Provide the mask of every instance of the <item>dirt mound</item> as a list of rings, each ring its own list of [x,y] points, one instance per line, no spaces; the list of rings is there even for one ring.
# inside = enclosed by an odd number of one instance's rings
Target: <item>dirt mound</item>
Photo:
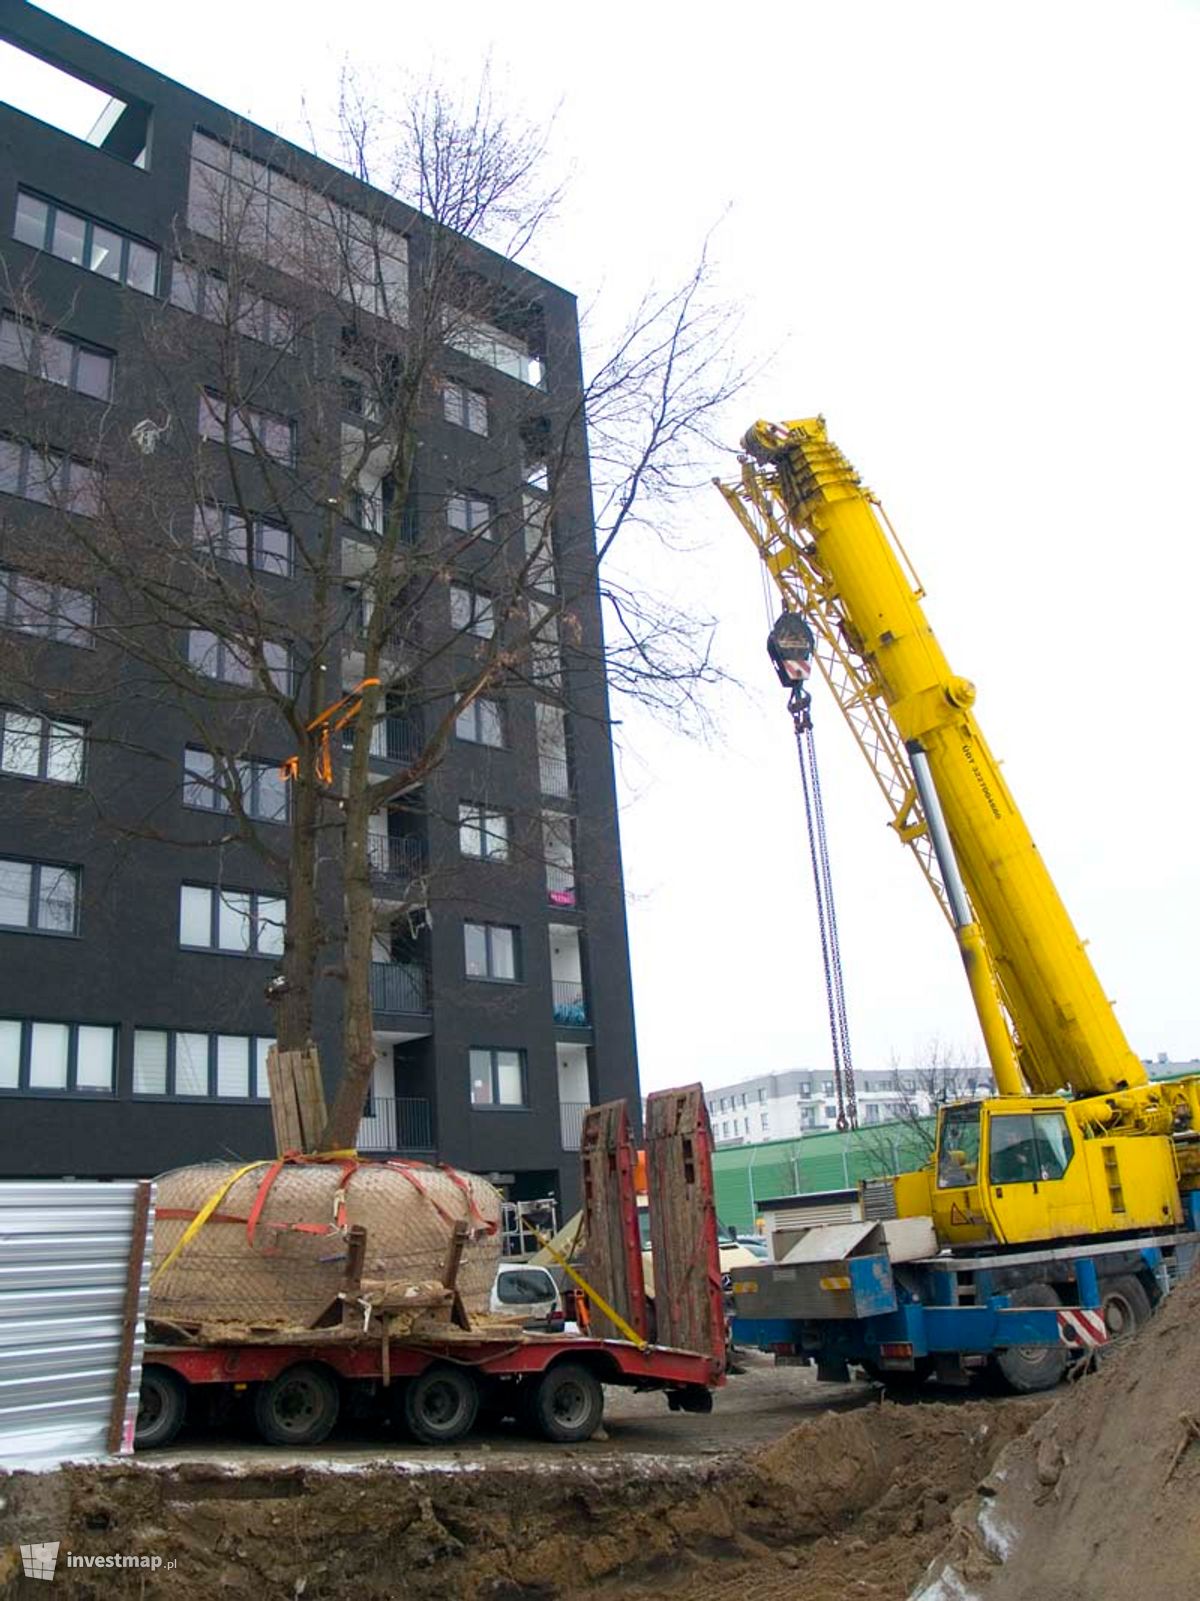
[[[11,1474],[0,1480],[1,1595],[21,1587],[15,1542],[60,1539],[59,1590],[82,1597],[186,1595],[193,1601],[253,1595],[381,1601],[386,1598],[536,1601],[584,1596],[788,1597],[788,1601],[840,1601],[867,1596],[901,1601],[943,1539],[952,1509],[990,1468],[999,1450],[1040,1415],[1041,1403],[875,1406],[817,1418],[747,1458],[724,1457],[697,1464],[645,1457],[585,1461],[569,1453],[528,1466],[492,1466],[483,1453],[434,1469],[410,1460],[342,1472],[319,1466],[239,1473],[211,1465],[73,1467],[54,1474]],[[170,1571],[109,1570],[98,1576],[65,1561],[71,1556],[141,1552],[176,1562]]]
[[[1131,1344],[1109,1356],[1098,1373],[1061,1398],[1024,1438],[1005,1451],[978,1493],[956,1512],[954,1535],[917,1592],[919,1601],[1119,1601],[1138,1594],[1159,1601],[1182,1601],[1197,1594],[1196,1560],[1200,1549],[1200,1272],[1179,1288]]]

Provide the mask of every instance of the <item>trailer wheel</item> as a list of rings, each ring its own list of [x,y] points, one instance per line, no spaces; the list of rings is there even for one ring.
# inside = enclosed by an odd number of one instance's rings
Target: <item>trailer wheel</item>
[[[338,1418],[340,1399],[336,1380],[324,1367],[306,1364],[298,1364],[284,1370],[274,1379],[259,1386],[254,1397],[254,1418],[260,1437],[269,1444],[283,1446],[307,1446],[319,1444],[330,1434]]]
[[[532,1397],[531,1412],[533,1421],[544,1438],[555,1443],[577,1443],[590,1439],[603,1419],[604,1397],[602,1385],[589,1368],[573,1363],[560,1363],[548,1369],[537,1384]]]
[[[1067,1346],[1060,1344],[1053,1346],[1014,1346],[998,1352],[995,1358],[996,1368],[1007,1386],[1016,1393],[1031,1393],[1054,1388],[1061,1380],[1066,1369],[1068,1358]],[[1061,1299],[1050,1285],[1034,1283],[1023,1287],[1014,1293],[1012,1299],[1014,1306],[1056,1308],[1061,1305]]]
[[[461,1439],[473,1427],[478,1411],[480,1398],[477,1380],[468,1370],[447,1364],[433,1364],[406,1385],[403,1402],[404,1423],[411,1435],[421,1442],[432,1445],[446,1445]]]
[[[135,1430],[135,1448],[142,1449],[164,1447],[173,1441],[185,1420],[187,1405],[187,1385],[180,1375],[166,1365],[150,1364],[143,1368]]]
[[[1110,1343],[1124,1342],[1149,1320],[1152,1310],[1150,1299],[1142,1283],[1132,1275],[1101,1281],[1101,1298],[1104,1317]]]

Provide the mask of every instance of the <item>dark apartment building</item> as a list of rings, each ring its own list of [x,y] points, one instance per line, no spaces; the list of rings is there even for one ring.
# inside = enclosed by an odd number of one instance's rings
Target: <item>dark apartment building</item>
[[[568,293],[29,5],[1,0],[0,178],[0,1173],[131,1177],[210,1157],[259,1158],[272,1150],[265,1062],[279,1016],[271,996],[292,918],[288,875],[298,790],[280,771],[301,740],[325,763],[313,829],[319,937],[312,1030],[331,1089],[338,1075],[345,1004],[341,816],[356,720],[330,716],[324,752],[309,715],[356,691],[376,608],[387,607],[368,775],[382,798],[370,821],[374,1078],[357,1140],[360,1151],[447,1162],[493,1176],[514,1200],[574,1196],[583,1107],[637,1091],[630,984],[574,300]]]

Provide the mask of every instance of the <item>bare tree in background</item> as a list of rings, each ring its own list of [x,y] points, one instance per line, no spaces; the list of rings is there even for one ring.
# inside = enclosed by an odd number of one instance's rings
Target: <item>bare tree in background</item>
[[[37,277],[9,285],[4,364],[24,370],[22,399],[0,423],[8,438],[4,486],[46,510],[2,520],[4,634],[0,642],[0,697],[44,719],[71,709],[89,716],[95,735],[159,770],[158,803],[135,816],[125,797],[90,785],[95,825],[119,837],[187,842],[232,863],[253,856],[278,885],[278,897],[232,905],[256,951],[280,957],[272,992],[281,1047],[302,1047],[312,1035],[316,984],[331,974],[345,985],[342,1066],[322,1144],[353,1145],[375,1061],[370,983],[372,952],[421,918],[427,866],[401,844],[457,725],[499,695],[601,718],[603,682],[677,717],[714,673],[705,625],[674,614],[636,587],[606,581],[603,563],[700,479],[710,420],[742,384],[704,258],[679,290],[648,298],[584,385],[583,404],[559,405],[539,383],[556,338],[523,278],[479,248],[487,240],[514,256],[535,237],[557,198],[537,186],[545,140],[494,111],[485,90],[462,110],[431,86],[393,121],[346,86],[341,109],[342,157],[356,177],[422,210],[425,220],[402,230],[394,207],[362,211],[362,195],[318,190],[287,150],[251,160],[234,128],[228,143],[197,135],[187,218],[180,220],[168,303],[132,306],[139,332],[117,395],[85,433],[51,369],[61,342],[39,298]],[[520,481],[448,491],[421,446],[431,416],[473,427],[466,356],[521,377],[529,406],[496,418],[505,466],[520,461]],[[177,826],[180,786],[220,821],[202,834]],[[609,645],[588,628],[580,602],[599,588],[608,603]],[[54,665],[62,642],[95,646],[85,680]],[[590,501],[589,430],[597,539],[579,537]],[[542,849],[554,857],[556,824],[538,819]],[[394,760],[386,775],[371,767],[382,742]],[[289,755],[286,791],[276,768]]]
[[[898,1052],[892,1051],[889,1062],[890,1081],[889,1094],[895,1093],[895,1110],[888,1119],[903,1126],[903,1143],[931,1156],[935,1148],[937,1111],[956,1100],[977,1099],[995,1092],[991,1077],[977,1044],[953,1044],[934,1033],[913,1053],[907,1066],[902,1066]],[[885,1158],[879,1170],[886,1171],[894,1160],[895,1143],[883,1128],[863,1122],[858,1131],[858,1140]]]

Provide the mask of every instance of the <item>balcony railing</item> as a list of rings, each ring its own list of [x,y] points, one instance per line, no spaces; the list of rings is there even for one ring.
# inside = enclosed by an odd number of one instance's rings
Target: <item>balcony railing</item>
[[[539,758],[540,787],[543,793],[557,797],[570,798],[570,778],[568,764],[565,757],[558,757],[541,754]]]
[[[425,1098],[393,1098],[373,1097],[358,1129],[357,1148],[364,1151],[411,1152],[434,1152],[431,1103]]]
[[[560,1134],[562,1149],[566,1151],[578,1151],[581,1147],[582,1130],[585,1115],[589,1108],[589,1102],[560,1102]]]
[[[420,876],[424,870],[425,860],[424,842],[420,839],[412,836],[396,836],[372,835],[368,837],[368,858],[371,870],[375,876],[404,881]]]
[[[372,1008],[374,1012],[424,1014],[430,1012],[428,974],[420,963],[392,963],[374,962],[371,967],[370,981]]]
[[[574,869],[549,863],[546,870],[548,903],[552,906],[563,908],[574,908],[577,904],[577,896]]]
[[[561,1026],[587,1027],[588,1017],[585,993],[581,982],[552,980],[553,1014],[555,1023]]]
[[[376,722],[371,731],[370,752],[373,759],[397,762],[408,762],[414,760],[423,748],[423,736],[420,724],[416,719],[408,717],[387,717]],[[347,726],[343,733],[343,742],[347,748],[353,743],[354,731],[353,726]]]

